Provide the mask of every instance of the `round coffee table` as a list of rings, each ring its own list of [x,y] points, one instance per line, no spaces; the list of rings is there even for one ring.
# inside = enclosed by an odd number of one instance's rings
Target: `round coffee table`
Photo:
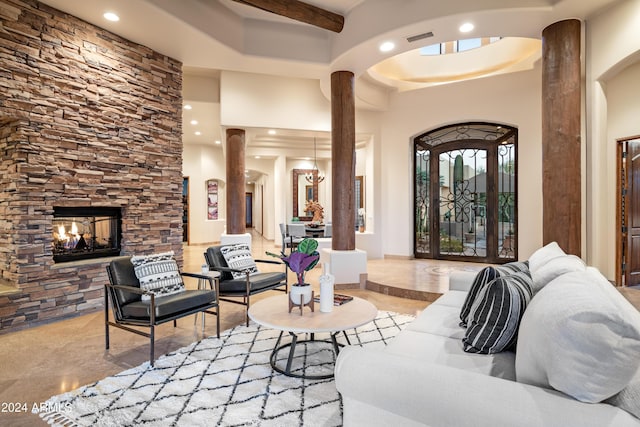
[[[339,353],[340,344],[336,341],[336,336],[342,332],[348,344],[351,344],[345,331],[364,325],[374,320],[378,313],[377,308],[371,303],[363,299],[355,297],[350,301],[339,306],[334,306],[332,312],[324,313],[319,311],[319,304],[315,303],[315,311],[311,312],[310,307],[305,307],[302,316],[298,307],[288,313],[288,304],[289,294],[271,297],[255,303],[250,307],[248,314],[250,319],[260,325],[281,331],[270,357],[270,364],[274,370],[288,376],[309,379],[325,379],[333,377],[333,373],[324,375],[312,375],[298,374],[291,371],[291,367],[294,356],[295,348],[298,343],[319,342],[325,342],[333,345],[334,357]],[[289,352],[285,369],[277,365],[277,352],[289,346]],[[315,341],[315,333],[330,333],[330,340]],[[280,345],[282,337],[285,332],[289,333],[292,338],[290,343]],[[311,340],[298,340],[297,334],[311,334]]]

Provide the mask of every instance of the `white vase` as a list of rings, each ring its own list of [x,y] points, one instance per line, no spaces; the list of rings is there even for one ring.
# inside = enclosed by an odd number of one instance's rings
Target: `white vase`
[[[335,277],[328,273],[320,276],[319,280],[320,284],[320,312],[330,312],[333,310],[334,302],[334,289]]]
[[[293,285],[291,286],[289,295],[291,300],[294,304],[300,305],[301,299],[301,294],[303,297],[303,304],[307,304],[311,301],[312,289],[311,284],[305,284],[303,285]]]

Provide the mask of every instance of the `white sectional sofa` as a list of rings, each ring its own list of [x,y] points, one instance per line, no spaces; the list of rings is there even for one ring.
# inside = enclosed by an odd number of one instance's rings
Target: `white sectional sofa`
[[[416,426],[487,427],[506,426],[571,427],[640,426],[640,374],[636,375],[640,362],[640,315],[598,271],[585,265],[576,257],[565,255],[557,245],[550,244],[536,252],[529,260],[534,292],[518,324],[517,346],[513,349],[492,354],[476,354],[463,351],[462,339],[467,331],[460,325],[460,312],[476,274],[459,272],[451,276],[449,291],[429,306],[384,349],[369,349],[353,346],[346,347],[340,352],[335,369],[336,385],[343,398],[345,426]]]

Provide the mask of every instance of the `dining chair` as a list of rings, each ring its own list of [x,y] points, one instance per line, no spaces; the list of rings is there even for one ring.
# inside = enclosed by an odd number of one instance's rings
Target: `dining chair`
[[[299,243],[304,239],[300,237],[294,237],[288,234],[287,226],[283,223],[280,223],[279,225],[282,238],[282,249],[283,253],[286,248],[295,249]]]
[[[307,237],[306,227],[304,223],[290,223],[287,228],[288,230],[288,235],[295,239],[295,238],[299,238],[301,240]]]

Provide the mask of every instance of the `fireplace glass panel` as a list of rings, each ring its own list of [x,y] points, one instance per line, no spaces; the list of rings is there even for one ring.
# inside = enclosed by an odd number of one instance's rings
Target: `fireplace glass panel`
[[[89,208],[66,207],[62,208],[54,208],[54,212],[52,236],[53,257],[55,263],[95,258],[115,256],[120,254],[121,213],[119,208]]]

